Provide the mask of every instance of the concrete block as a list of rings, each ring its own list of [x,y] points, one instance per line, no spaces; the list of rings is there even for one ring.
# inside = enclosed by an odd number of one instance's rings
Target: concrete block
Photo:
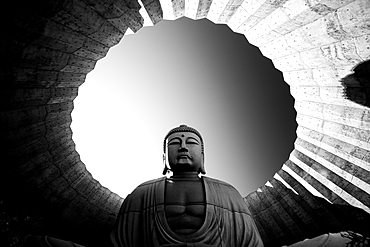
[[[191,19],[196,19],[196,17],[198,9],[199,1],[193,0],[185,0],[185,16]]]
[[[26,108],[30,108],[44,105],[50,99],[51,95],[50,89],[40,88],[35,88],[33,89],[17,89],[19,90],[11,89],[5,89],[0,92],[0,102],[3,104],[0,104],[0,109],[5,110],[9,110]]]
[[[312,49],[300,52],[300,56],[302,60],[302,62],[310,68],[312,69],[316,68],[327,67],[333,66],[332,60],[327,59],[323,52],[320,48],[315,48],[313,49]]]
[[[265,0],[260,1],[252,0],[248,0],[243,2],[242,7],[247,10],[250,15],[257,17],[264,18],[271,14],[274,11],[279,7],[283,5],[286,1],[286,0],[277,1]]]
[[[121,32],[111,24],[107,22],[104,22],[100,27],[98,31],[87,36],[90,38],[97,41],[102,44],[109,47],[113,46],[119,43],[124,34],[124,33]]]
[[[307,25],[303,28],[299,28],[285,35],[284,36],[288,46],[295,50],[299,52],[300,51],[311,49],[315,47],[316,47],[316,45],[312,43],[308,36],[313,35],[311,34],[307,34],[309,27],[308,28]]]
[[[163,19],[166,20],[173,20],[175,19],[174,15],[174,11],[172,5],[172,1],[160,0],[159,0],[160,2],[161,7],[163,12]],[[198,4],[201,4],[201,0],[200,3]],[[209,1],[211,0],[206,0]]]
[[[90,51],[82,48],[79,48],[79,49],[73,52],[73,56],[74,55],[85,58],[93,60],[98,60],[104,57],[104,56]]]
[[[348,203],[339,196],[341,190],[332,183],[329,183],[327,179],[322,179],[318,176],[311,170],[307,168],[313,164],[309,163],[312,161],[308,157],[304,155],[299,151],[295,150],[292,154],[302,163],[302,166],[299,166],[293,163],[287,163],[290,169],[291,169],[295,172],[313,187],[318,191],[326,198],[330,201],[333,202],[344,205],[348,205]],[[325,184],[321,183],[318,179],[324,182]],[[303,167],[304,163],[307,167]],[[310,170],[310,173],[306,172]],[[336,191],[337,193],[333,192]]]
[[[275,10],[264,19],[269,25],[270,28],[276,32],[281,34],[285,34],[290,32],[296,29],[300,26],[297,24],[289,18],[285,11],[285,8],[278,8]]]
[[[71,169],[74,169],[75,165],[79,163],[80,159],[80,158],[77,152],[74,151],[74,152],[67,154],[69,153],[65,153],[65,155],[64,159],[55,161],[53,161],[55,165],[56,166],[57,166],[61,173],[64,174]]]
[[[107,212],[111,212],[115,214],[116,217],[118,215],[119,207],[118,209],[117,205],[119,201],[118,198],[117,198],[113,195],[112,195],[113,193],[109,191],[110,192],[106,192],[107,196],[104,202],[101,206],[101,209]]]
[[[339,66],[333,67],[335,66],[316,68],[312,69],[313,77],[315,81],[320,86],[340,86],[341,84],[341,79],[347,75],[351,71],[352,65],[348,65],[346,66]]]
[[[34,124],[26,125],[25,127],[21,127],[17,129],[14,129],[7,131],[6,135],[4,135],[5,140],[12,142],[18,143],[22,142],[26,142],[30,141],[34,139],[38,139],[44,137],[46,134],[46,128],[44,122],[40,122]]]
[[[60,35],[61,36],[67,37],[67,41],[59,39],[59,37],[57,38],[50,37],[45,35],[46,34],[42,34],[39,38],[32,42],[33,45],[42,46],[40,47],[45,47],[68,53],[72,53],[78,49],[82,44],[83,40],[83,36],[76,36],[70,33],[63,33],[61,30]],[[76,40],[72,39],[76,38]]]
[[[55,149],[64,144],[71,141],[72,132],[70,128],[71,121],[71,117],[67,115],[68,116],[62,116],[59,118],[55,118],[50,121],[46,121],[47,128],[47,132],[45,137],[48,141],[51,149]]]
[[[316,2],[317,3],[308,2],[304,2],[303,0],[300,0],[296,1],[289,1],[285,3],[282,7],[283,10],[287,15],[290,20],[299,26],[303,26],[311,22],[312,22],[321,17],[324,16],[330,12],[334,11],[334,9],[324,4]]]
[[[28,45],[26,49],[23,51],[22,58],[21,62],[19,62],[19,67],[24,68],[31,68],[47,70],[59,70],[63,68],[67,63],[70,55],[66,53],[48,48],[39,46],[32,45]]]
[[[82,46],[82,49],[104,56],[107,54],[109,48],[106,45],[106,44],[101,43],[91,38],[87,37],[86,37]],[[127,27],[126,25],[126,30],[125,28],[123,32],[126,31]]]
[[[272,61],[275,67],[276,68],[284,73],[284,72],[289,71],[306,69],[310,68],[304,63],[299,53],[295,53],[290,55],[278,58],[272,59]]]
[[[312,69],[301,69],[303,70],[288,71],[283,73],[284,79],[284,81],[288,84],[293,87],[306,86],[315,86],[317,85],[315,80],[313,78],[313,74]]]
[[[370,36],[369,34],[365,34],[367,35],[364,35],[354,38],[354,44],[356,48],[356,52],[358,55],[363,61],[368,60],[370,59]]]
[[[237,11],[240,7],[243,1],[244,0],[229,0],[219,17],[218,19],[218,23],[228,23],[229,21],[232,17]]]
[[[111,222],[110,217],[108,213],[102,210],[99,210],[97,214],[96,213],[96,218],[95,218],[97,222],[100,222],[98,223],[105,225],[109,223],[107,222]]]
[[[49,120],[50,119],[56,117],[57,117],[62,114],[71,114],[71,113],[73,109],[73,102],[63,102],[65,103],[50,104],[46,105],[46,108]]]
[[[184,16],[185,14],[185,0],[175,0],[173,1],[172,2],[173,13],[174,19],[177,19]]]
[[[294,87],[292,85],[291,90],[291,92],[292,96],[298,98],[303,101],[310,99],[315,102],[320,102],[321,100],[320,96],[321,90],[322,89],[316,86],[302,86]]]
[[[298,112],[303,115],[309,116],[317,118],[324,119],[323,110],[323,104],[318,102],[300,101],[296,101],[294,106],[297,112]]]
[[[271,59],[279,58],[282,57],[290,55],[297,52],[296,51],[296,50],[291,48],[288,44],[284,36],[277,38],[270,42],[259,47],[259,48],[264,55],[265,56]]]
[[[72,54],[68,60],[67,65],[61,70],[62,72],[77,73],[89,73],[95,66],[96,60],[93,60],[77,56],[74,56]]]
[[[29,124],[34,124],[40,122],[45,119],[46,115],[46,110],[45,106],[39,106],[39,107],[20,109],[16,110],[6,111],[0,112],[0,119],[2,120],[0,123],[0,127],[2,131],[21,128],[22,127],[24,127]]]
[[[65,172],[63,176],[68,182],[71,187],[73,188],[75,187],[71,186],[77,183],[76,181],[80,181],[86,172],[86,166],[80,161],[76,163],[75,164],[75,165]]]
[[[326,119],[331,119],[335,122],[337,122],[345,124],[350,126],[368,130],[370,130],[370,125],[369,120],[366,119],[369,117],[362,118],[370,113],[368,110],[364,109],[358,109],[350,107],[325,104],[324,107],[323,112]]]
[[[31,158],[47,151],[48,145],[47,141],[43,136],[42,138],[36,139],[31,140],[27,142],[23,142],[7,143],[9,159],[10,157],[11,161],[11,162],[7,161],[7,165],[11,165],[16,166],[17,164],[21,164],[24,163]]]
[[[297,134],[299,133],[309,137],[311,139],[313,139],[319,142],[321,142],[323,139],[325,135],[321,133],[316,131],[302,126],[298,126],[297,130]]]
[[[58,77],[58,71],[42,70],[37,69],[33,68],[32,69],[22,68],[14,68],[12,73],[14,78],[13,85],[17,87],[24,88],[40,88],[44,87],[47,88],[55,85]]]
[[[83,84],[85,80],[86,76],[86,74],[82,73],[77,73],[63,72],[59,72],[57,82],[57,87],[77,87]]]
[[[69,187],[69,185],[67,181],[64,177],[60,176],[61,177],[58,177],[46,185],[48,186],[43,191],[42,195],[45,199],[49,199],[53,198],[54,202],[54,203],[58,200],[54,197],[56,197]],[[64,202],[60,201],[56,203],[62,203]],[[67,199],[69,198],[65,198],[63,199]],[[53,205],[56,206],[58,205]]]
[[[60,50],[66,52],[70,52],[77,49],[82,46],[83,42],[84,42],[85,36],[78,32],[66,26],[51,19],[47,19],[47,21],[45,27],[43,31],[43,37],[48,37],[56,41],[58,43],[54,44],[58,47],[60,47],[64,46],[69,49],[62,49]],[[40,42],[39,42],[37,38],[33,43],[41,45],[47,45],[46,43]],[[54,48],[55,49],[53,44],[53,46],[49,46],[50,48]]]
[[[22,177],[28,178],[34,175],[36,169],[37,170],[42,170],[46,168],[52,164],[52,156],[47,152],[46,152],[36,155],[24,163],[18,165],[17,170]]]
[[[319,235],[325,232],[329,231],[329,230],[337,232],[341,227],[340,219],[337,218],[330,208],[330,203],[315,196],[311,197],[307,197],[307,194],[301,197],[294,197],[298,204],[302,206],[302,207],[310,216],[320,228],[316,235],[314,232],[310,233],[314,235],[311,237]],[[297,182],[295,189],[299,189],[300,184]]]
[[[108,198],[108,195],[105,195],[106,190],[105,189],[103,186],[101,186],[95,190],[93,196],[90,197],[89,202],[90,203],[94,205],[98,208],[101,208],[102,204],[104,204],[105,200],[103,200]]]
[[[265,204],[265,207],[270,207],[268,208],[270,209],[259,212],[259,222],[261,222],[265,230],[270,232],[268,236],[274,235],[275,239],[280,245],[288,241],[287,237],[284,235],[286,234],[283,229],[283,228],[279,226],[276,218],[277,212],[271,206],[266,199],[264,201],[264,193],[257,193],[256,195],[258,196],[262,204]]]
[[[94,11],[95,11],[105,19],[112,19],[117,18],[121,16],[126,12],[130,10],[134,10],[138,11],[141,8],[138,2],[139,1],[110,1],[109,5],[107,2],[101,1],[88,0],[89,6],[91,6]]]
[[[163,11],[161,7],[161,4],[159,0],[142,0],[142,2],[146,11],[149,16],[152,23],[154,25],[158,23],[162,20],[163,20]]]
[[[55,211],[59,211],[61,212],[66,209],[71,202],[77,195],[76,191],[73,189],[69,187],[66,188],[66,189],[57,195],[52,195],[52,194],[46,199],[53,205],[51,205]]]
[[[78,88],[64,88],[60,87],[58,88],[52,88],[51,91],[51,97],[48,102],[48,104],[52,104],[65,102],[69,102],[74,100],[78,93]]]
[[[66,2],[67,4],[65,5],[63,10],[58,12],[52,19],[57,22],[63,25],[84,35],[88,35],[97,32],[100,28],[104,21],[103,17],[101,16],[88,5],[84,2],[80,0],[73,0]]]
[[[97,180],[93,179],[92,179],[87,186],[83,192],[84,193],[80,193],[81,195],[85,197],[90,204],[91,204],[90,201],[93,196],[97,193],[98,193],[101,187],[102,187],[100,183]]]
[[[68,141],[68,139],[63,142],[58,142],[53,140],[55,139],[52,139],[52,145],[50,145],[50,147],[49,151],[52,156],[54,161],[58,161],[65,158],[67,155],[75,151],[75,145],[73,141],[69,139]]]
[[[353,39],[349,39],[351,40],[345,40],[328,45],[327,45],[320,47],[321,52],[323,57],[327,59],[328,63],[332,63],[334,66],[338,66],[338,67],[347,65],[351,64],[354,66],[362,61],[361,57],[359,57],[357,53],[355,44]],[[318,52],[316,56],[320,56],[318,54]],[[321,67],[326,67],[325,65]]]
[[[128,29],[126,28],[129,28],[135,33],[142,28],[144,23],[144,19],[143,18],[139,12],[139,10],[133,10],[131,9],[126,11],[123,15],[117,18],[109,19],[108,22],[112,24],[112,26],[116,28],[118,30],[120,30],[121,34],[117,35],[121,38],[118,39],[122,39],[123,34],[127,33]]]
[[[248,31],[251,29],[261,21],[263,19],[260,17],[256,17],[251,15],[240,25],[236,31],[238,33],[245,34],[243,35],[248,35]],[[242,6],[243,8],[243,5]]]
[[[51,165],[42,170],[35,169],[34,168],[32,177],[25,179],[26,184],[34,188],[40,189],[41,194],[44,188],[45,190],[45,186],[56,179],[56,178],[60,177],[60,172],[58,168],[54,165],[51,164]]]
[[[216,0],[212,1],[212,6],[211,4],[210,9],[207,16],[207,19],[217,24],[220,23],[219,20],[219,18],[221,14],[226,7],[228,2],[228,0]]]
[[[282,36],[281,34],[270,28],[269,23],[264,19],[259,22],[245,34],[244,34],[250,42],[251,43],[256,46],[262,46],[262,45],[270,42],[277,38]]]
[[[303,232],[305,234],[311,233],[312,234],[317,233],[320,229],[317,223],[311,215],[306,211],[302,205],[298,203],[294,198],[299,197],[293,193],[288,189],[282,185],[282,183],[272,178],[271,183],[274,187],[274,190],[268,190],[272,192],[274,197],[276,197],[279,195],[284,194],[283,199],[286,203],[281,205],[284,205],[284,209],[292,218],[297,225]]]
[[[250,16],[250,15],[244,8],[240,6],[236,11],[234,15],[230,18],[227,25],[235,32],[237,32],[238,28],[242,25],[244,21],[248,19]]]
[[[342,124],[331,122],[326,122],[323,127],[324,127],[324,130],[328,130],[331,129],[331,131],[332,131],[336,130],[336,134],[337,133],[348,138],[351,138],[360,141],[364,143],[368,142],[370,137],[370,131],[357,128]],[[368,146],[367,143],[366,146]]]
[[[370,11],[370,2],[366,0],[358,0],[350,3],[338,9],[335,17],[337,25],[337,30],[342,30],[340,31],[345,33],[352,37],[356,37],[364,35],[370,33],[370,25],[369,27],[370,19],[369,13]]]
[[[284,235],[288,238],[288,242],[286,243],[293,243],[299,241],[297,240],[304,237],[304,235],[302,231],[301,231],[296,223],[293,219],[292,217],[285,209],[287,205],[286,201],[279,196],[279,194],[273,192],[276,190],[274,188],[266,187],[265,193],[261,193],[260,195],[265,196],[265,200],[268,200],[271,206],[277,214],[276,214],[274,218],[275,218],[284,233]]]
[[[79,195],[84,196],[88,190],[89,186],[90,183],[93,179],[90,173],[88,171],[84,173],[83,174],[83,175],[77,179],[73,182],[72,181],[71,187],[72,187],[76,190]]]

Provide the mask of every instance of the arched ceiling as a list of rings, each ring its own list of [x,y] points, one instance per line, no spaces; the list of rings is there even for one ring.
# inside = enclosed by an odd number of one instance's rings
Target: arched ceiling
[[[296,0],[230,1],[215,0],[209,1],[176,0],[172,1],[126,1],[68,0],[52,1],[44,0],[38,4],[25,2],[18,3],[9,8],[10,17],[5,23],[1,52],[3,60],[1,74],[1,138],[4,161],[2,179],[19,191],[26,191],[47,204],[57,218],[74,226],[100,229],[112,226],[123,199],[96,181],[86,169],[75,149],[70,126],[74,99],[78,93],[78,88],[84,81],[87,73],[93,69],[97,61],[105,56],[110,47],[118,43],[123,36],[164,19],[175,19],[184,16],[194,19],[206,18],[216,23],[226,24],[235,32],[245,35],[249,42],[258,47],[265,56],[271,59],[275,67],[281,71],[294,96],[298,127],[295,148],[282,168],[271,180],[272,186],[278,186],[277,179],[288,188],[297,188],[301,186],[316,196],[322,197],[334,204],[352,205],[370,213],[370,144],[370,118],[366,88],[370,37],[370,2],[366,0],[354,0],[309,2]],[[250,198],[258,196],[256,191]]]

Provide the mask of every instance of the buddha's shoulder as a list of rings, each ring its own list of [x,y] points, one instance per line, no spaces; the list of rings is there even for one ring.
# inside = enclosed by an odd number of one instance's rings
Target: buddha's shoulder
[[[142,183],[138,186],[137,187],[133,192],[145,191],[146,190],[150,187],[162,182],[163,181],[165,181],[166,177],[161,177],[159,178],[150,180]]]
[[[215,189],[220,191],[218,192],[221,192],[225,194],[233,195],[238,197],[242,197],[241,196],[238,190],[232,185],[224,181],[212,178],[207,177],[203,177],[204,181],[209,184],[213,184],[215,186],[211,186]]]
[[[228,183],[224,181],[213,178],[208,177],[204,176],[203,175],[203,179],[209,183],[212,183],[220,185],[231,189],[235,189],[235,187]]]
[[[125,199],[126,202],[132,201],[134,198],[134,201],[139,201],[141,197],[142,198],[146,198],[144,197],[149,193],[153,192],[153,186],[157,185],[156,184],[156,183],[160,183],[161,181],[165,181],[165,177],[160,177],[162,178],[153,179],[142,183],[133,190]]]

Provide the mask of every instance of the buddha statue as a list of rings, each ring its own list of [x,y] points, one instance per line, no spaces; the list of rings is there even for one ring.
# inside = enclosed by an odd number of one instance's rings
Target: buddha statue
[[[198,131],[186,125],[182,125],[169,131],[164,140],[164,175],[171,171],[171,178],[166,176],[146,182],[140,185],[124,200],[111,235],[111,240],[116,247],[136,246],[140,247],[201,246],[225,246],[229,247],[250,246],[264,246],[248,207],[238,191],[228,183],[200,175],[205,174],[204,161],[204,145],[202,137]]]

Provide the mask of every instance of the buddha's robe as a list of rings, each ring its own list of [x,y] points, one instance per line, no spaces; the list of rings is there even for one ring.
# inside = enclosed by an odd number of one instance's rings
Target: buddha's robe
[[[124,200],[117,218],[115,227],[111,234],[111,240],[116,247],[135,247],[184,246],[212,246],[235,247],[242,247],[263,246],[259,233],[245,202],[237,190],[227,183],[214,179],[203,177],[206,199],[206,213],[204,222],[201,228],[194,233],[187,235],[182,235],[174,233],[167,224],[165,212],[165,191],[166,177],[158,178],[144,183],[139,186]]]

